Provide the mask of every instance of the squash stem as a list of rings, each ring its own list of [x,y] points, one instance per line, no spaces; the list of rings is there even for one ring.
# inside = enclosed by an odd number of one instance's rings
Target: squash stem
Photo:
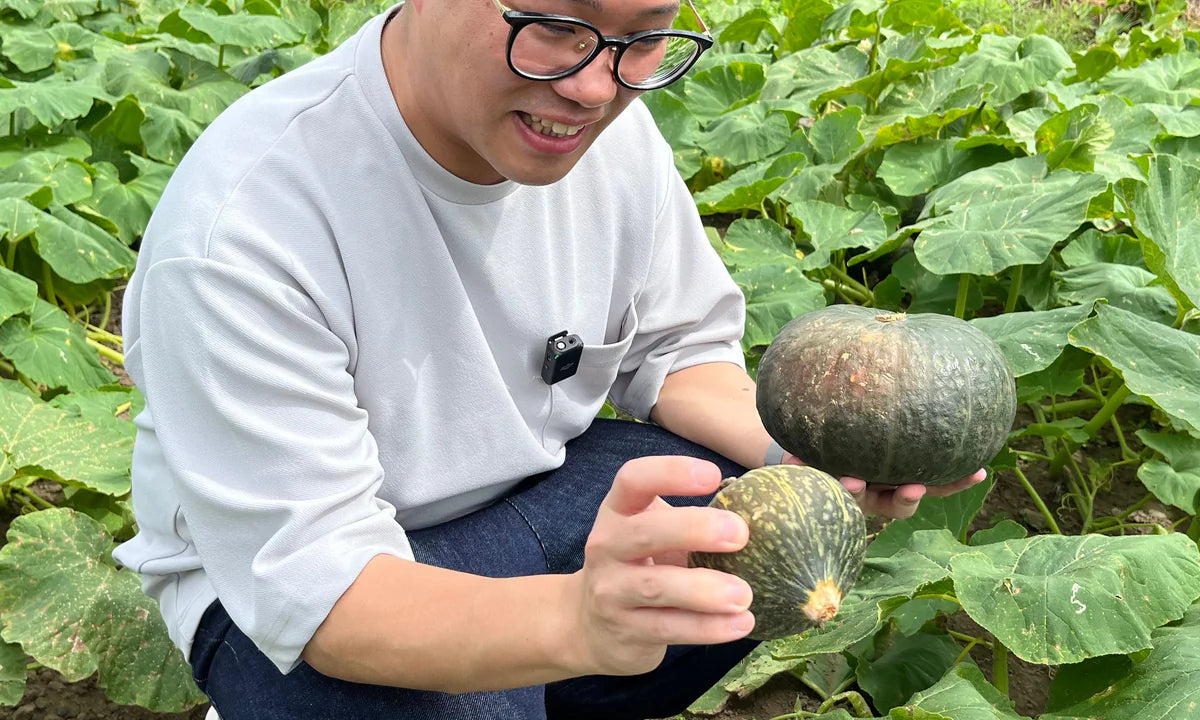
[[[1121,382],[1118,386],[1109,396],[1097,413],[1082,429],[1088,438],[1094,437],[1102,425],[1110,420],[1132,392],[1125,383]],[[1070,455],[1079,445],[1074,443],[1064,442],[1060,446],[1051,464],[1050,471],[1051,475],[1056,476],[1060,475]]]
[[[869,288],[859,282],[850,275],[836,263],[827,267],[842,284],[847,285],[870,302],[874,302],[873,294]]]
[[[971,279],[971,275],[967,273],[962,273],[960,277],[955,309],[955,317],[961,319],[965,319],[966,305],[968,297]]]
[[[112,303],[112,292],[107,291],[103,293],[104,304],[103,313],[100,321],[98,325],[99,329],[107,329],[109,321],[111,317]]]
[[[1021,285],[1024,265],[1017,265],[1012,272],[1010,282],[1008,293],[1005,305],[1005,313],[1011,313],[1015,311],[1019,296]]]
[[[1007,697],[1009,694],[1008,649],[998,639],[993,642],[993,685]]]
[[[844,700],[850,704],[855,713],[855,717],[862,718],[869,718],[872,714],[864,698],[857,691],[848,691],[831,696],[823,701],[816,711],[818,715],[823,714],[833,709],[837,703]]]
[[[1023,472],[1018,468],[1015,467],[1011,469],[1018,479],[1046,521],[1049,528],[1055,534],[1061,535],[1062,532],[1052,514],[1048,509],[1042,499]]]
[[[983,638],[969,635],[959,632],[947,629],[946,631],[949,635],[951,637],[960,641],[967,642],[971,645],[980,645],[989,649],[993,649],[993,644],[989,641]]]
[[[106,346],[94,340],[90,337],[87,337],[87,344],[97,350],[99,354],[123,366],[124,364],[124,355],[120,352]]]
[[[1043,406],[1043,412],[1050,411],[1056,414],[1056,416],[1072,416],[1080,412],[1091,410],[1096,410],[1102,407],[1104,403],[1102,399],[1092,399],[1088,398],[1055,403],[1049,407]]]
[[[860,304],[873,303],[873,298],[866,295],[843,283],[833,279],[825,279],[821,281],[823,286],[837,293],[847,300],[854,303]]]

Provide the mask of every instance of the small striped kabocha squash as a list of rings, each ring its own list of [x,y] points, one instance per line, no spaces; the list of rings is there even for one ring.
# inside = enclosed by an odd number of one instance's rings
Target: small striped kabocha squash
[[[1000,348],[988,336],[964,320],[936,313],[904,314],[841,304],[800,315],[785,325],[760,359],[756,403],[766,429],[786,451],[833,475],[857,477],[871,483],[942,485],[971,474],[989,462],[1003,448],[1016,416],[1015,380]]]
[[[707,567],[735,575],[746,581],[754,591],[750,610],[757,620],[750,637],[764,641],[792,635],[834,618],[846,593],[852,588],[862,568],[866,544],[865,519],[853,496],[832,476],[808,466],[778,465],[754,469],[737,478],[727,478],[709,505],[737,513],[749,524],[749,540],[741,550],[730,553],[691,552],[688,563],[695,567]]]

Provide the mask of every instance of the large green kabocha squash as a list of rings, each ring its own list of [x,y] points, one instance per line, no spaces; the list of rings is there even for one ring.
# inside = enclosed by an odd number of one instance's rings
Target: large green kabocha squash
[[[713,568],[743,578],[754,590],[751,608],[757,622],[749,637],[764,641],[795,634],[834,618],[846,593],[852,588],[862,568],[866,545],[865,522],[859,506],[847,490],[830,475],[808,466],[778,465],[751,470],[740,477],[727,479],[710,504],[736,513],[745,519],[750,529],[748,542],[741,550],[731,553],[690,553],[689,562],[692,566]]]
[[[1004,445],[1015,418],[1016,392],[1013,375],[998,345],[967,321],[945,315],[892,313],[850,305],[834,305],[796,317],[783,328],[760,359],[756,405],[767,430],[786,451],[835,476],[854,476],[873,483],[940,485],[971,474],[990,461]]]

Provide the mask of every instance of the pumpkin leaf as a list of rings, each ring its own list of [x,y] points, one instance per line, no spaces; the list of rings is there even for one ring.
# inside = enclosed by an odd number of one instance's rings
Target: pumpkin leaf
[[[1108,720],[1147,720],[1179,717],[1192,713],[1200,698],[1200,605],[1194,605],[1187,612],[1180,623],[1157,628],[1151,634],[1152,651],[1143,661],[1130,664],[1125,658],[1115,659],[1114,664],[1125,660],[1126,670],[1118,675],[1113,673],[1114,682],[1098,689],[1096,694],[1067,707],[1060,707],[1041,716],[1041,720],[1081,720],[1102,717]]]
[[[697,137],[697,142],[711,154],[721,157],[733,165],[743,165],[764,159],[780,151],[787,143],[791,135],[791,128],[787,118],[782,112],[771,112],[765,103],[757,102],[737,108],[716,118]]]
[[[907,196],[922,195],[967,173],[1012,157],[1006,150],[993,146],[984,146],[979,148],[961,149],[961,140],[922,138],[916,141],[893,145],[886,150],[877,175],[897,194]]]
[[[1055,246],[1086,220],[1090,200],[1108,188],[1108,182],[1099,175],[1066,171],[1046,172],[1044,157],[1036,156],[1002,163],[971,172],[932,192],[925,210],[926,217],[913,225],[920,233],[913,243],[917,258],[930,271],[944,275],[966,273],[989,276],[1014,265],[1040,264]]]
[[[102,422],[54,407],[31,395],[15,392],[6,385],[0,387],[0,457],[6,456],[14,469],[33,468],[42,474],[68,484],[82,485],[105,494],[119,496],[129,492],[132,447],[136,432],[132,423],[111,418]]]
[[[1014,375],[1019,377],[1048,368],[1060,355],[1069,342],[1069,331],[1092,313],[1089,305],[1057,308],[1052,310],[1006,313],[992,317],[971,319],[971,323],[990,337],[999,345]]]
[[[21,315],[10,318],[0,326],[0,354],[6,355],[16,368],[34,380],[53,388],[65,387],[73,391],[83,390],[114,382],[116,378],[99,361],[96,352],[89,347],[81,326],[70,319],[63,311],[39,298],[29,316]]]
[[[913,516],[892,522],[882,529],[868,548],[868,557],[886,557],[906,548],[914,531],[947,529],[964,543],[966,531],[982,507],[987,496],[994,484],[994,477],[990,475],[986,480],[967,489],[947,496],[923,498]]]
[[[1128,310],[1154,322],[1169,324],[1176,318],[1176,303],[1168,289],[1158,284],[1156,275],[1141,267],[1122,264],[1097,262],[1053,273],[1057,283],[1056,295],[1061,300],[1080,305],[1089,306],[1097,300],[1106,300],[1113,306]]]
[[[1195,543],[1180,533],[1160,536],[1072,536],[1047,535],[983,546],[952,556],[950,567],[956,595],[968,614],[1023,660],[1043,664],[1063,664],[1107,654],[1135,652],[1151,646],[1150,632],[1163,623],[1180,618],[1200,593],[1200,554]]]
[[[37,284],[31,280],[18,273],[0,266],[0,326],[6,320],[14,315],[31,312],[37,299]]]
[[[1137,476],[1160,501],[1174,506],[1191,515],[1200,514],[1200,439],[1177,433],[1157,433],[1143,429],[1136,433],[1139,440],[1162,455],[1166,460],[1150,460],[1139,466]]]
[[[747,350],[760,345],[770,345],[784,325],[795,317],[827,305],[823,286],[805,277],[798,269],[784,265],[769,265],[732,273],[734,279],[741,289],[746,299],[746,326],[742,341],[743,350]]]
[[[1138,315],[1098,302],[1095,315],[1076,326],[1070,333],[1071,344],[1104,358],[1120,371],[1128,388],[1135,393],[1149,398],[1164,411],[1195,426],[1200,426],[1200,389],[1194,380],[1200,376],[1200,337],[1162,325],[1147,322]]]
[[[919,632],[909,636],[898,634],[893,636],[890,644],[880,656],[872,658],[860,668],[857,675],[858,684],[871,696],[873,707],[890,708],[904,704],[913,694],[927,689],[936,684],[955,664],[962,649],[955,640],[945,633]]]
[[[23,697],[25,689],[27,672],[26,667],[26,655],[20,645],[0,640],[0,706],[15,706]]]
[[[108,556],[113,543],[96,521],[64,507],[18,516],[9,529],[10,540],[0,551],[0,605],[6,609],[2,617],[4,638],[18,643],[39,662],[59,671],[69,681],[79,680],[99,671],[99,683],[117,703],[151,705],[163,711],[180,711],[204,701],[179,650],[171,644],[156,605],[143,594],[137,574],[114,566]]]
[[[934,713],[955,720],[1021,720],[1022,716],[1016,713],[1012,700],[988,683],[982,672],[974,664],[962,663],[951,668],[936,685],[911,696],[901,710],[903,714],[891,713],[888,718],[919,720],[930,717],[927,713]]]
[[[1006,105],[1025,93],[1040,88],[1073,64],[1069,56],[1058,42],[1042,35],[1034,35],[1024,38],[987,33],[981,36],[978,49],[962,57],[955,66],[963,72],[962,84],[977,86],[990,85],[991,89],[987,92],[989,103],[995,106]]]
[[[727,268],[734,271],[744,270],[773,265],[798,265],[799,261],[791,234],[784,228],[771,219],[736,219],[729,227],[724,237],[720,253]]]
[[[1189,164],[1169,155],[1151,157],[1147,184],[1128,182],[1129,194],[1128,204],[1136,219],[1135,228],[1155,245],[1161,254],[1160,262],[1150,268],[1160,276],[1167,276],[1184,297],[1176,297],[1187,307],[1200,306],[1200,243],[1195,242],[1200,233],[1200,166]]]
[[[34,242],[37,252],[53,269],[56,274],[73,283],[83,284],[94,280],[124,278],[131,273],[136,262],[136,253],[107,232],[73,212],[61,206],[52,206],[49,212],[38,215],[38,227]]]

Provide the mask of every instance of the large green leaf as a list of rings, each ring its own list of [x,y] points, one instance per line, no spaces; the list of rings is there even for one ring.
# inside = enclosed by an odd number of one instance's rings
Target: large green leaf
[[[97,163],[94,194],[91,203],[101,212],[116,223],[120,232],[120,238],[127,246],[142,234],[173,170],[170,166],[135,156],[129,158],[139,170],[139,174],[127,183],[121,182],[117,168],[109,163]]]
[[[43,185],[50,188],[54,202],[65,205],[86,200],[93,194],[92,177],[86,165],[78,160],[61,157],[49,152],[34,152],[0,171],[0,182],[32,183],[36,185]]]
[[[962,83],[973,86],[992,85],[987,94],[990,103],[995,106],[1006,105],[1025,93],[1040,87],[1073,64],[1069,56],[1059,43],[1045,36],[1033,35],[1023,38],[990,34],[983,34],[977,50],[962,57],[955,66],[963,71]]]
[[[791,110],[805,116],[812,116],[817,114],[812,102],[825,93],[853,82],[868,73],[868,56],[856,47],[846,47],[834,52],[822,47],[814,47],[788,55],[769,66],[766,74],[761,99],[773,107]]]
[[[0,706],[14,706],[23,698],[26,682],[26,655],[19,645],[6,642],[0,637]]]
[[[177,164],[203,130],[202,126],[190,118],[186,112],[167,107],[151,106],[146,108],[146,119],[141,128],[141,135],[145,142],[147,154],[153,159],[172,166]]]
[[[914,533],[923,530],[948,530],[961,542],[965,542],[967,530],[982,507],[987,496],[994,484],[994,477],[990,476],[987,480],[968,489],[942,497],[927,497],[922,499],[915,514],[908,518],[891,522],[881,530],[868,547],[867,555],[874,558],[891,556],[907,547]]]
[[[981,671],[972,664],[960,664],[950,669],[937,685],[913,695],[899,712],[894,711],[887,716],[893,720],[934,720],[932,715],[959,720],[1022,720],[1022,716],[1016,713],[1012,700],[987,682]]]
[[[992,146],[964,149],[959,148],[961,140],[924,138],[916,141],[894,145],[887,148],[877,174],[896,194],[908,196],[922,195],[968,172],[1011,158],[1010,154],[1000,147]]]
[[[1052,310],[1005,313],[991,317],[974,319],[970,322],[994,340],[1002,350],[1014,376],[1019,377],[1045,369],[1055,361],[1069,343],[1069,331],[1091,314],[1091,305],[1056,308]]]
[[[730,270],[741,271],[771,265],[798,266],[799,262],[791,235],[788,230],[771,220],[764,218],[735,220],[729,227],[723,240],[723,246],[720,253],[725,264]]]
[[[710,121],[729,111],[753,100],[762,89],[765,81],[763,65],[743,62],[732,62],[696,73],[689,77],[683,91],[687,109],[703,122]]]
[[[1176,316],[1176,304],[1169,291],[1161,285],[1155,284],[1156,276],[1144,268],[1123,264],[1096,262],[1053,273],[1056,280],[1055,294],[1060,300],[1089,306],[1096,300],[1105,299],[1113,306],[1128,310],[1154,322],[1171,324]]]
[[[7,239],[11,242],[19,241],[36,231],[38,220],[42,213],[25,199],[17,197],[0,197],[0,239]]]
[[[1070,334],[1071,343],[1104,358],[1121,372],[1125,383],[1132,392],[1149,398],[1167,413],[1195,426],[1200,426],[1200,388],[1195,381],[1200,375],[1200,337],[1159,324],[1147,322],[1136,314],[1104,304],[1096,304],[1096,315],[1079,324]]]
[[[875,249],[887,240],[887,229],[877,207],[872,207],[864,212],[814,200],[794,202],[788,209],[788,213],[803,229],[810,238],[814,249],[804,260],[803,268],[825,267],[830,261],[830,253],[838,249],[855,248]]]
[[[0,324],[14,315],[31,312],[37,298],[37,284],[33,281],[20,274],[0,266]]]
[[[1094,263],[1115,263],[1141,267],[1145,266],[1141,242],[1136,238],[1123,234],[1104,234],[1090,228],[1078,236],[1060,251],[1060,257],[1067,267],[1076,267]]]
[[[131,422],[113,418],[97,421],[77,413],[53,407],[37,398],[0,386],[0,418],[5,422],[0,428],[0,447],[15,470],[30,468],[66,483],[82,485],[107,495],[121,496],[130,490],[130,467],[135,430]]]
[[[772,113],[765,104],[756,102],[721,115],[708,125],[704,131],[698,134],[697,141],[710,154],[723,158],[726,162],[737,165],[755,162],[774,154],[786,145],[791,135],[791,128],[786,115],[776,112]]]
[[[953,556],[950,565],[956,595],[969,615],[1024,661],[1042,664],[1064,664],[1106,654],[1134,652],[1151,646],[1150,632],[1161,624],[1179,618],[1200,594],[1200,555],[1195,542],[1180,533],[1161,536],[1071,536],[1048,535],[984,546]]]
[[[65,121],[81,117],[89,113],[95,98],[108,99],[103,90],[94,81],[71,81],[60,75],[53,75],[36,82],[24,82],[0,78],[0,116],[8,115],[18,108],[23,108],[32,114],[37,121],[47,128],[56,128]]]
[[[205,6],[191,5],[179,10],[179,17],[192,27],[206,35],[219,45],[231,45],[249,48],[270,48],[295,43],[302,39],[302,33],[296,27],[279,17],[241,13],[221,15]]]
[[[39,662],[57,670],[68,680],[79,680],[99,671],[99,682],[115,702],[136,704],[162,711],[180,711],[204,701],[179,650],[171,644],[156,604],[144,595],[137,573],[115,567],[109,558],[112,542],[98,523],[77,512],[64,508],[33,513],[16,518],[9,529],[9,541],[0,551],[0,606],[4,606],[3,629],[5,639],[18,643]]]
[[[733,277],[743,292],[746,302],[746,326],[742,341],[743,348],[747,350],[760,345],[765,346],[770,344],[783,326],[798,315],[825,306],[826,302],[823,286],[808,279],[798,269],[784,265],[772,265],[733,273]]]
[[[50,67],[53,63],[58,51],[57,44],[54,38],[46,29],[35,26],[20,26],[4,23],[0,23],[4,30],[4,39],[0,52],[11,61],[21,72],[30,73]]]
[[[1103,116],[1098,105],[1085,103],[1053,116],[1043,123],[1035,133],[1037,151],[1047,153],[1047,165],[1052,170],[1061,168],[1091,173],[1095,168],[1097,157],[1113,143],[1115,134],[1112,124]]]
[[[1137,476],[1159,500],[1172,505],[1191,515],[1200,514],[1200,440],[1187,435],[1174,433],[1156,433],[1144,429],[1137,431],[1137,437],[1147,446],[1161,454],[1166,460],[1149,460],[1138,468]]]
[[[87,345],[86,337],[80,325],[55,306],[38,299],[30,316],[20,315],[12,317],[0,325],[0,353],[9,358],[17,369],[34,380],[50,387],[66,387],[72,391],[85,390],[113,382],[117,379],[100,363],[96,352]]]
[[[1138,232],[1149,238],[1161,252],[1161,267],[1151,267],[1160,275],[1167,274],[1194,307],[1200,304],[1200,236],[1200,166],[1185,163],[1172,156],[1151,157],[1147,185],[1131,183],[1128,203],[1135,217],[1135,226]]]
[[[913,695],[931,689],[954,666],[962,651],[957,642],[944,632],[919,632],[909,636],[894,634],[890,645],[883,654],[860,666],[857,675],[858,683],[871,697],[873,705],[878,708],[890,708],[902,705]],[[924,702],[931,703],[936,701],[931,697]],[[941,710],[945,713],[951,709],[947,707]],[[961,711],[961,706],[953,709]]]
[[[137,255],[118,240],[94,224],[61,206],[50,207],[50,212],[39,215],[37,232],[33,244],[38,253],[58,275],[73,283],[82,284],[99,279],[113,279],[127,277],[133,270]]]
[[[930,72],[906,78],[892,87],[878,102],[876,113],[865,118],[862,125],[863,134],[870,137],[871,146],[878,148],[935,134],[951,123],[976,111],[983,101],[983,86],[963,83],[961,70],[956,66],[939,67]]]
[[[913,245],[921,265],[933,272],[944,275],[964,273],[992,275],[1014,265],[1040,264],[1058,242],[1062,241],[1085,220],[1091,200],[1109,186],[1102,176],[1066,171],[1046,172],[1043,157],[1029,157],[991,166],[967,174],[931,193],[925,212],[927,217],[913,226],[921,231]]]
[[[809,140],[817,156],[816,160],[818,164],[827,164],[842,165],[866,142],[859,128],[864,112],[855,106],[829,113],[816,120],[808,134]]]
[[[1042,715],[1040,720],[1087,720],[1093,718],[1108,720],[1161,720],[1193,716],[1200,701],[1200,606],[1192,606],[1180,623],[1155,629],[1150,637],[1154,648],[1145,659],[1133,665],[1110,686],[1105,687],[1095,695],[1074,705]]]
[[[1193,52],[1170,54],[1144,62],[1133,68],[1113,70],[1099,81],[1097,85],[1135,103],[1158,103],[1179,106],[1186,105],[1200,96],[1200,58]]]
[[[693,195],[693,199],[701,215],[739,212],[745,210],[758,210],[762,208],[764,200],[776,189],[783,184],[795,169],[803,166],[806,161],[801,153],[793,153],[788,156],[793,166],[790,170],[776,175],[779,165],[770,160],[765,160],[737,171],[727,179],[709,186]]]

